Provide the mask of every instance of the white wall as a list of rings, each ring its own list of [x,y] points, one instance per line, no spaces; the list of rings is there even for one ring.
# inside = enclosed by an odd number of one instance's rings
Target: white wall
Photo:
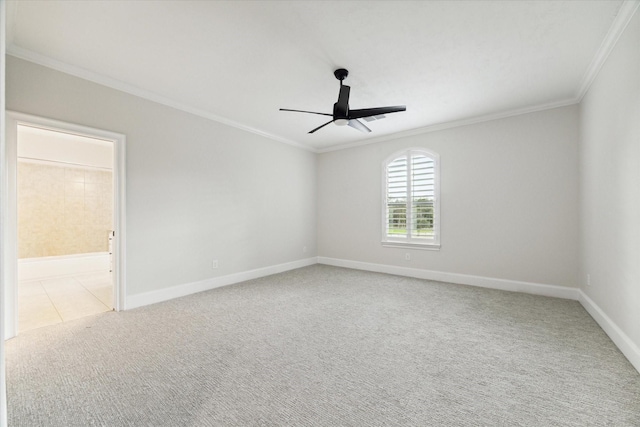
[[[582,289],[635,345],[636,361],[640,361],[640,257],[640,15],[637,11],[622,35],[580,105],[580,190],[581,260],[580,277]],[[591,276],[591,286],[587,286],[586,274]]]
[[[570,106],[382,142],[318,155],[318,256],[356,261],[520,281],[573,287],[577,285],[578,257],[578,174],[577,170],[578,106]],[[381,247],[381,163],[393,153],[407,147],[423,147],[439,153],[441,162],[441,251],[433,251]],[[411,253],[411,261],[404,260],[406,252]]]
[[[207,279],[298,260],[316,255],[316,159],[313,153],[240,130],[9,56],[7,62],[7,109],[124,134],[127,138],[126,192],[127,196],[127,288],[129,296]],[[212,259],[219,259],[219,269],[212,270]]]

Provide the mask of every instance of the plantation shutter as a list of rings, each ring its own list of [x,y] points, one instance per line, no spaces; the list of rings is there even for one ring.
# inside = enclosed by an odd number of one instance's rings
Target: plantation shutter
[[[426,152],[418,150],[410,150],[386,163],[385,172],[385,213],[383,219],[385,223],[385,241],[421,244],[430,244],[437,243],[436,228],[436,199],[437,195],[436,180],[436,162],[434,157]]]
[[[411,179],[409,185],[411,192],[411,216],[410,221],[412,238],[433,238],[434,204],[434,160],[422,154],[411,154]]]
[[[406,155],[393,160],[388,166],[386,175],[387,179],[386,191],[387,209],[387,236],[394,236],[401,237],[406,236],[407,224],[407,205],[408,195],[407,186],[408,182],[407,177],[407,168],[408,164]]]

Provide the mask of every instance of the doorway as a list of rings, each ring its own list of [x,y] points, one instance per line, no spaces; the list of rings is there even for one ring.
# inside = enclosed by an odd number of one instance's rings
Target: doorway
[[[113,285],[111,276],[109,242],[113,229],[113,142],[18,123],[17,132],[17,163],[16,178],[18,257],[18,332],[25,331],[111,310],[113,306]]]
[[[17,113],[8,113],[7,122],[8,222],[6,239],[13,250],[8,256],[6,276],[6,337],[10,338],[20,332],[111,310],[122,310],[125,306],[124,275],[124,136],[113,133]]]

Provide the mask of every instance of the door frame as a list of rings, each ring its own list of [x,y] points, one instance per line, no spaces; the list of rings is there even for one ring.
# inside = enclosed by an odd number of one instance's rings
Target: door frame
[[[6,184],[1,190],[6,201],[4,240],[5,255],[4,274],[5,312],[5,340],[14,337],[18,332],[18,278],[17,207],[17,126],[23,125],[109,141],[113,143],[113,198],[113,225],[115,233],[113,244],[113,287],[114,295],[113,308],[118,312],[126,309],[126,227],[126,196],[125,173],[126,137],[122,134],[65,122],[13,111],[6,111],[6,135],[5,160]]]

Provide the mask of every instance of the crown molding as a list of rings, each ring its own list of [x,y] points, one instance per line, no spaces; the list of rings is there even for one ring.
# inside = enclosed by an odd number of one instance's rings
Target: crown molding
[[[584,75],[576,97],[577,102],[580,102],[587,92],[622,34],[640,5],[640,1],[636,0],[625,0],[621,6],[607,34],[603,40],[596,54]]]
[[[453,121],[440,123],[393,134],[361,141],[317,149],[316,152],[323,153],[362,146],[442,130],[489,121],[550,109],[576,104],[580,103],[603,65],[640,5],[640,0],[625,0],[621,6],[612,24],[582,80],[576,96],[565,100],[517,109]]]
[[[640,0],[625,0],[619,10],[609,30],[590,65],[584,75],[577,94],[574,98],[468,118],[435,124],[392,134],[350,143],[335,145],[323,148],[313,148],[289,139],[283,138],[188,105],[184,104],[161,95],[91,71],[62,62],[41,54],[10,44],[6,48],[6,54],[22,59],[136,96],[239,129],[279,142],[287,144],[308,151],[316,153],[323,153],[358,147],[457,127],[480,123],[579,103],[589,89],[595,78],[640,5]]]
[[[198,116],[249,132],[279,142],[294,146],[304,150],[316,153],[321,153],[335,151],[397,139],[436,131],[488,121],[549,109],[575,104],[580,101],[573,99],[510,110],[491,114],[436,124],[356,142],[336,145],[324,148],[315,148],[250,127],[220,116],[187,105],[170,99],[158,94],[88,70],[56,60],[47,56],[13,45],[8,45],[6,54],[108,87]]]
[[[546,110],[577,104],[579,102],[575,98],[565,99],[565,100],[508,110],[496,113],[440,123],[383,136],[361,141],[333,146],[316,150],[319,153],[323,153],[368,145],[427,133],[470,125],[485,122]]]
[[[294,146],[301,149],[315,153],[322,153],[362,146],[447,129],[499,119],[549,109],[575,104],[580,101],[573,99],[510,110],[497,113],[435,124],[427,126],[356,142],[336,145],[324,148],[315,148],[250,127],[220,116],[187,105],[170,99],[158,94],[101,74],[59,61],[44,55],[13,45],[8,45],[6,54],[108,87],[173,108],[258,135],[279,142]]]
[[[132,95],[142,98],[179,110],[251,133],[279,142],[294,146],[307,151],[316,152],[316,150],[294,141],[274,135],[215,114],[196,108],[187,105],[158,94],[101,74],[59,61],[52,58],[12,44],[6,47],[6,54],[31,62],[89,81]]]

